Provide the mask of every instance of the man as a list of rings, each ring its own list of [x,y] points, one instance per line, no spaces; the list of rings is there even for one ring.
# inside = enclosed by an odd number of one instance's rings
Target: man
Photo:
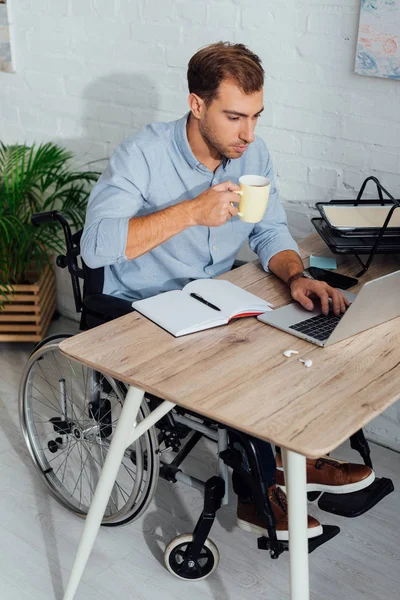
[[[193,279],[213,277],[230,270],[241,246],[248,238],[251,249],[256,252],[264,269],[276,275],[289,286],[292,297],[308,309],[313,309],[312,295],[320,298],[324,313],[329,312],[329,298],[336,314],[344,313],[348,302],[341,292],[324,283],[306,278],[296,244],[288,230],[286,217],[278,197],[271,160],[264,142],[253,133],[263,109],[263,93],[264,73],[260,59],[243,45],[220,42],[201,49],[189,60],[188,75],[190,113],[177,121],[152,124],[120,145],[111,157],[109,165],[91,194],[81,246],[83,259],[90,268],[105,267],[104,293],[133,300],[180,288]],[[348,492],[368,486],[374,478],[372,470],[364,466],[338,462],[333,459],[308,460],[307,472],[308,484],[313,489]],[[238,189],[237,180],[243,174],[263,175],[271,179],[271,193],[265,216],[259,224],[248,224],[238,219],[237,196],[231,193]],[[262,460],[276,522],[278,539],[288,539],[288,525],[285,495],[274,483],[276,465],[270,445],[255,439]],[[238,523],[242,528],[257,533],[266,533],[256,514],[251,494],[242,481],[235,479],[235,489],[238,493]],[[318,535],[323,531],[318,521],[309,517],[309,538]],[[280,485],[284,484],[283,473],[276,472]]]

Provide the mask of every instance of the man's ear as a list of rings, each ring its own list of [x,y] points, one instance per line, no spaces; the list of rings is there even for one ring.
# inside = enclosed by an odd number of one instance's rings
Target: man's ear
[[[199,119],[200,119],[204,112],[205,108],[205,103],[200,97],[193,93],[191,93],[188,98],[188,103],[192,114],[194,118]]]

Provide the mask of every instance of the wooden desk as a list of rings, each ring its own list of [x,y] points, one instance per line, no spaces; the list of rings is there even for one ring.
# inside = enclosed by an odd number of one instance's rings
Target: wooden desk
[[[220,327],[176,339],[138,313],[131,314],[61,343],[62,351],[79,361],[193,411],[309,457],[318,457],[332,450],[394,402],[399,396],[398,380],[400,373],[400,318],[326,348],[321,348],[253,319],[237,321],[226,327]],[[289,302],[290,296],[285,286],[274,277],[268,276],[258,263],[251,263],[225,274],[221,277],[271,302],[277,307]],[[393,256],[381,257],[364,277],[363,282],[400,268],[400,260]],[[313,368],[307,369],[294,357],[287,359],[281,354],[288,348],[299,350],[299,357],[313,359]],[[303,247],[311,248],[313,254],[322,249],[313,235]],[[343,267],[344,273],[352,267],[347,263]]]
[[[68,356],[131,385],[120,420],[125,420],[125,448],[137,438],[132,429],[136,414],[145,390],[167,400],[154,418],[159,418],[176,404],[255,436],[272,442],[285,449],[289,508],[292,600],[309,599],[307,554],[305,457],[318,457],[332,450],[399,398],[400,354],[400,319],[396,319],[327,348],[321,348],[253,319],[236,321],[225,327],[221,327],[176,339],[138,313],[133,313],[62,342],[60,348]],[[265,273],[257,261],[229,272],[221,277],[271,302],[277,307],[289,302],[290,296],[285,286],[276,278]],[[89,512],[76,562],[65,599],[72,599],[103,515],[99,505]],[[400,268],[399,256],[377,256],[361,283]],[[301,245],[302,258],[312,254],[327,254],[326,248],[318,236],[314,234]],[[354,275],[357,269],[356,260],[350,257],[342,262],[340,271]],[[103,492],[97,490],[92,505],[97,504],[96,496],[105,496],[105,481],[112,478],[105,465],[98,488],[104,483]],[[286,359],[282,352],[289,348],[299,350],[299,356]],[[313,367],[307,369],[298,361],[299,357],[313,359]]]

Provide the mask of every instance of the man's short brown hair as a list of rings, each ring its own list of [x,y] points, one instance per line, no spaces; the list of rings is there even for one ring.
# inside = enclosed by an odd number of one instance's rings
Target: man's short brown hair
[[[233,44],[229,42],[218,42],[202,48],[190,59],[187,73],[189,92],[198,95],[208,105],[217,97],[219,84],[225,79],[230,79],[236,81],[238,85],[247,95],[259,91],[264,85],[264,71],[259,57],[242,44]]]

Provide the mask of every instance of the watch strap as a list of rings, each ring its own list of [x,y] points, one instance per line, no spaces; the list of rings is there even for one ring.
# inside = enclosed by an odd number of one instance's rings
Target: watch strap
[[[307,277],[307,274],[303,271],[292,275],[287,281],[287,285],[289,289],[290,289],[293,282],[298,279],[303,277]]]

